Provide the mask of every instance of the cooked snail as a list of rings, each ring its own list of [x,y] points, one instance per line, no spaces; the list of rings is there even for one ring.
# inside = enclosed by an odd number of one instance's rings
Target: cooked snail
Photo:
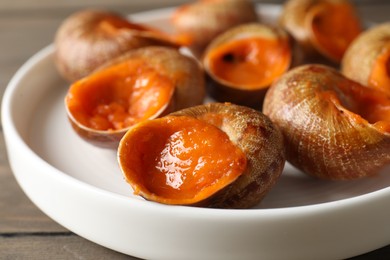
[[[57,30],[54,41],[55,47],[55,63],[60,74],[69,82],[73,82],[87,75],[106,62],[130,50],[137,48],[154,45],[174,47],[178,47],[185,43],[180,37],[176,37],[150,27],[132,22],[119,14],[105,10],[87,9],[75,13],[66,18]]]
[[[119,141],[127,130],[134,125],[145,120],[158,117],[173,111],[203,103],[205,95],[205,87],[203,71],[195,60],[182,54],[176,49],[165,47],[144,47],[129,52],[111,61],[90,75],[77,81],[71,85],[65,98],[65,104],[68,116],[73,127],[79,135],[90,142],[103,147],[117,148]]]
[[[200,56],[204,49],[210,42],[214,38],[219,34],[230,28],[240,24],[257,21],[258,19],[254,4],[248,0],[200,0],[182,6],[176,9],[176,10],[172,16],[172,23],[179,34],[186,35],[192,40],[190,46],[196,56]]]
[[[268,88],[274,80],[287,71],[290,67],[292,56],[290,43],[290,39],[286,32],[280,28],[258,23],[251,23],[237,26],[228,30],[214,39],[209,45],[206,50],[203,59],[204,68],[211,80],[211,84],[210,95],[219,101],[224,102],[226,101],[238,104],[257,108],[261,107],[264,96]]]
[[[329,67],[321,65],[305,65],[291,70],[282,76],[269,90],[265,97],[263,111],[281,130],[285,139],[286,159],[295,166],[306,173],[320,178],[337,180],[346,179],[354,179],[374,175],[382,168],[390,163],[390,97],[381,91],[366,87],[345,77],[339,72]]]
[[[373,26],[373,27],[364,32],[355,39],[347,50],[341,64],[341,68],[344,75],[364,85],[382,90],[390,94],[390,22]]]
[[[359,15],[355,9],[354,5],[347,0],[287,0],[283,8],[280,19],[280,23],[293,37],[298,45],[296,56],[300,55],[301,63],[309,61],[309,62],[322,60],[319,57],[332,62],[338,64],[341,60],[345,51],[349,45],[363,30]]]
[[[118,158],[120,167],[127,181],[133,189],[134,193],[143,197],[148,200],[166,204],[199,206],[221,208],[248,208],[254,206],[263,198],[276,182],[282,171],[285,163],[282,137],[278,128],[262,113],[244,106],[239,106],[227,103],[210,103],[203,105],[187,108],[161,118],[142,122],[129,130],[121,141],[118,150]]]

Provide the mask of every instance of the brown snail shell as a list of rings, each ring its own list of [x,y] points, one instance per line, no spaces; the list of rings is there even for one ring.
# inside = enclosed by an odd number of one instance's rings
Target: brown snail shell
[[[341,65],[342,73],[349,78],[367,86],[380,89],[390,94],[390,22],[376,25],[368,29],[357,37],[351,44],[344,55]]]
[[[98,67],[109,60],[119,56],[125,52],[136,48],[154,45],[176,47],[180,45],[174,38],[153,28],[148,27],[129,21],[124,17],[117,13],[105,10],[87,9],[74,13],[64,20],[57,30],[54,41],[55,47],[55,63],[59,72],[67,81],[72,82],[86,76]]]
[[[219,102],[230,102],[255,108],[261,108],[264,96],[268,88],[274,80],[284,73],[289,69],[292,58],[290,39],[287,33],[281,28],[259,23],[250,23],[234,27],[217,36],[209,45],[205,51],[203,59],[203,65],[206,72],[210,79],[210,95]]]
[[[284,4],[280,18],[280,25],[287,30],[296,41],[297,45],[295,56],[299,56],[296,62],[298,65],[303,63],[314,62],[339,64],[345,51],[353,39],[357,37],[363,30],[359,16],[352,2],[345,0],[288,0]]]
[[[65,98],[65,104],[68,116],[74,130],[83,138],[89,142],[98,146],[116,149],[120,140],[128,129],[138,122],[158,117],[173,111],[203,103],[205,95],[205,83],[203,71],[195,60],[180,53],[177,49],[165,47],[150,46],[133,50],[111,61],[101,68],[71,85]]]
[[[347,78],[336,70],[326,66],[313,64],[315,65],[306,65],[292,69],[275,82],[266,95],[264,102],[263,112],[281,129],[285,140],[286,158],[290,163],[306,173],[320,178],[337,180],[346,179],[354,179],[374,175],[383,167],[390,163],[390,97],[382,92],[368,88]]]
[[[219,34],[234,26],[245,23],[258,21],[258,17],[254,5],[251,1],[245,0],[211,0],[207,1],[198,1],[180,6],[174,13],[171,20],[174,27],[179,33],[189,36],[192,40],[191,48],[195,55],[196,56],[200,56],[204,49],[210,42],[214,38]]]
[[[285,162],[282,136],[278,128],[262,113],[250,108],[226,103],[210,103],[181,110],[161,118],[144,122],[129,130],[121,141],[118,150],[118,161],[126,179],[133,188],[135,193],[149,200],[167,204],[198,206],[220,208],[248,208],[257,204],[273,186],[282,172]],[[180,144],[170,150],[169,158],[175,158],[174,163],[169,161],[163,162],[172,174],[172,167],[179,172],[181,163],[177,159],[181,149],[185,150],[191,161],[196,161],[196,151],[201,149],[200,154],[207,157],[225,157],[225,155],[219,155],[224,149],[222,144],[207,135],[211,130],[220,132],[221,136],[226,136],[228,142],[246,156],[240,159],[238,165],[245,166],[232,177],[226,177],[231,168],[236,167],[234,163],[229,163],[226,167],[218,168],[223,165],[222,158],[218,159],[219,164],[212,161],[205,161],[192,167],[209,168],[200,175],[189,172],[191,176],[196,175],[200,179],[210,179],[209,186],[198,188],[196,182],[186,190],[198,189],[195,193],[187,194],[185,188],[177,190],[168,187],[165,183],[164,171],[153,174],[149,173],[148,165],[153,164],[146,160],[140,161],[147,154],[160,154],[159,143],[171,143]],[[174,128],[172,122],[189,122],[178,124],[177,130],[170,134],[171,137],[190,128],[191,134],[196,133],[196,124],[204,125],[199,129],[205,129],[206,136],[197,136],[202,140],[187,147],[185,142],[175,139],[171,140],[162,133]],[[149,181],[157,179],[159,174],[163,174],[162,187],[162,192],[157,191]],[[159,162],[158,156],[153,156],[151,160]],[[182,176],[183,182],[192,177]],[[216,178],[218,172],[222,172],[222,177]],[[202,189],[208,189],[206,196]],[[229,178],[221,183],[220,179]],[[214,149],[209,154],[208,149]],[[171,193],[166,193],[169,188]],[[207,148],[204,144],[210,144]]]

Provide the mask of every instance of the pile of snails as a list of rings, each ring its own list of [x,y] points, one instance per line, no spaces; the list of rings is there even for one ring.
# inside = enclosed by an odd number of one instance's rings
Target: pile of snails
[[[256,11],[256,6],[249,0],[200,0],[177,7],[173,12],[169,20],[174,30],[169,32],[136,22],[118,13],[105,10],[89,9],[76,12],[63,21],[55,36],[55,64],[59,73],[70,84],[65,99],[66,112],[73,130],[83,139],[100,149],[107,148],[116,151],[119,165],[125,179],[136,194],[150,201],[173,205],[184,205],[221,208],[249,208],[259,203],[277,182],[287,161],[305,173],[316,178],[335,180],[348,180],[374,175],[390,162],[390,23],[364,28],[354,5],[347,0],[289,0],[284,3],[277,24],[265,23]]]

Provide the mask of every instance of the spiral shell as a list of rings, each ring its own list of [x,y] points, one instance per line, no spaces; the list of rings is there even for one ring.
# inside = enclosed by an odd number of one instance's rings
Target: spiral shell
[[[341,60],[344,53],[351,41],[359,35],[363,30],[359,16],[353,4],[347,0],[288,0],[283,7],[280,19],[281,26],[287,30],[296,41],[297,45],[295,56],[298,57],[296,63],[300,64],[309,62],[334,63],[338,64]]]
[[[263,110],[281,130],[285,139],[286,153],[287,160],[305,173],[321,178],[337,180],[344,179],[354,179],[376,174],[381,168],[390,163],[390,97],[380,91],[373,90],[348,79],[337,71],[329,67],[321,65],[305,65],[291,70],[274,83],[266,95]]]
[[[177,42],[171,37],[153,28],[150,28],[130,21],[121,15],[117,13],[106,10],[90,9],[85,9],[74,13],[64,20],[57,30],[54,41],[55,49],[55,63],[58,70],[62,77],[68,81],[73,82],[88,75],[98,67],[113,58],[117,57],[130,50],[142,47],[153,45],[175,47],[179,47],[179,42]]]
[[[356,81],[364,85],[383,90],[388,93],[390,93],[390,22],[379,24],[368,29],[357,37],[351,44],[344,56],[341,65],[341,69],[343,74],[351,79]]]
[[[219,34],[231,28],[240,24],[257,21],[258,19],[255,7],[251,1],[245,0],[212,0],[208,1],[198,1],[188,4],[182,6],[177,9],[172,16],[172,24],[180,34],[188,35],[192,40],[191,48],[196,56],[200,56],[204,49],[210,42],[214,38]]]

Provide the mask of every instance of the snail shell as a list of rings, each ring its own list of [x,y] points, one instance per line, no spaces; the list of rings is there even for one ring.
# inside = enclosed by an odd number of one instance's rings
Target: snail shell
[[[56,33],[54,41],[55,47],[55,63],[60,74],[69,82],[73,82],[81,78],[86,76],[104,63],[128,51],[136,48],[154,45],[175,47],[179,47],[179,42],[175,41],[173,35],[172,37],[152,28],[131,22],[124,17],[117,13],[105,10],[87,9],[75,13],[71,15],[62,22]]]
[[[118,156],[119,164],[126,179],[136,192],[146,199],[166,204],[187,205],[220,208],[248,208],[257,204],[275,184],[283,169],[285,161],[282,136],[278,128],[262,113],[247,107],[224,103],[210,103],[181,110],[159,119],[147,121],[137,125],[128,131],[121,141],[118,150]],[[208,136],[201,137],[201,143],[196,143],[189,147],[175,139],[176,149],[172,149],[168,158],[176,158],[172,164],[169,160],[163,163],[169,166],[169,174],[173,174],[172,166],[176,175],[180,173],[178,169],[181,164],[177,159],[184,148],[186,153],[195,153],[188,155],[191,161],[196,161],[196,147],[201,147],[205,143],[213,143],[212,149],[216,151],[208,155],[207,151],[210,147],[202,148],[201,156],[209,155],[209,159],[197,164],[195,168],[208,168],[210,171],[203,171],[199,179],[211,179],[208,186],[200,190],[195,183],[190,186],[191,195],[187,195],[185,189],[179,190],[174,190],[165,184],[165,176],[162,182],[164,192],[159,192],[151,188],[152,184],[148,185],[149,180],[158,178],[157,174],[151,175],[146,169],[149,161],[140,162],[140,158],[145,154],[154,153],[163,133],[174,127],[171,122],[176,122],[181,120],[187,123],[186,129],[190,129],[193,137],[196,132],[195,124],[205,124],[199,129],[207,129],[206,134],[217,130],[227,137],[230,143],[238,148],[246,159],[246,166],[239,172],[232,177],[226,177],[233,167],[231,162],[227,168],[220,169],[223,159],[218,159],[218,163],[213,162],[211,158],[219,156],[219,152],[224,149],[222,144],[218,144],[219,136],[217,140],[209,140]],[[180,132],[184,132],[185,126],[179,125],[178,129],[170,138]],[[218,172],[222,172],[222,177],[214,179]],[[171,189],[173,195],[166,194],[166,189]],[[187,179],[185,175],[180,175],[184,183]],[[147,138],[152,138],[153,142],[146,142]],[[244,165],[245,160],[240,159],[240,164]],[[222,157],[230,157],[229,153]],[[221,183],[220,179],[227,179]],[[194,188],[198,190],[193,194]],[[194,176],[191,171],[189,175]],[[204,189],[208,190],[206,195]]]
[[[287,33],[280,28],[260,23],[250,23],[237,26],[230,29],[216,37],[209,45],[206,50],[203,59],[203,65],[206,72],[210,79],[210,95],[219,102],[231,102],[236,104],[249,106],[255,108],[261,108],[264,96],[268,88],[275,79],[287,71],[290,67],[292,56],[290,45],[290,39]]]
[[[341,60],[344,53],[351,41],[363,31],[359,15],[357,13],[353,4],[347,0],[287,0],[283,7],[280,19],[281,26],[287,30],[296,41],[297,45],[295,56],[298,56],[297,63],[314,62],[329,63],[330,62],[338,64]]]
[[[172,23],[176,30],[181,34],[188,35],[192,40],[191,48],[195,55],[196,56],[200,56],[204,49],[210,42],[214,38],[219,34],[234,26],[245,23],[258,21],[258,17],[254,6],[252,2],[247,0],[210,0],[208,1],[197,1],[182,6],[177,9],[172,16]]]
[[[344,179],[354,179],[376,174],[383,167],[390,163],[390,98],[382,92],[371,89],[350,80],[334,69],[321,65],[305,65],[291,70],[274,83],[265,96],[263,111],[281,130],[285,140],[286,158],[289,162],[307,174],[321,178],[337,180]]]
[[[356,81],[364,85],[380,89],[390,94],[390,22],[376,25],[368,29],[357,37],[351,44],[344,56],[341,65],[341,69],[343,74],[351,79]]]
[[[203,71],[195,60],[180,53],[177,49],[165,47],[154,46],[135,49],[111,61],[86,77],[75,82],[71,85],[65,98],[65,105],[69,119],[75,131],[83,138],[89,142],[98,146],[116,149],[125,132],[135,124],[141,121],[158,117],[173,111],[203,103],[205,95],[205,83]]]

